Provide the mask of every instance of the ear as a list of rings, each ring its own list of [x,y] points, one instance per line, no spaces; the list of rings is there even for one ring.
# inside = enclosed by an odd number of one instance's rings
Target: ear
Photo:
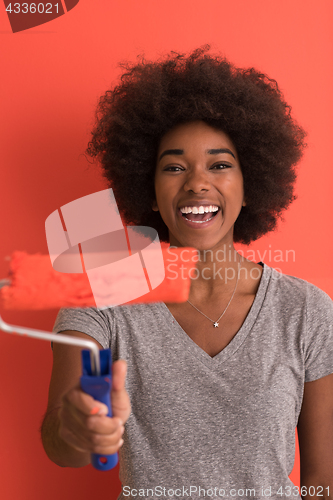
[[[158,212],[156,211],[160,211],[159,210],[155,199],[152,204],[152,210]]]
[[[242,207],[245,207],[246,206],[246,202],[244,198],[242,204]]]

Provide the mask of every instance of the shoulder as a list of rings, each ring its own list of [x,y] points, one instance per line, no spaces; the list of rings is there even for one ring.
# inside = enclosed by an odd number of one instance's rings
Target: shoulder
[[[292,300],[292,304],[305,304],[308,310],[313,311],[321,310],[323,309],[332,310],[333,306],[333,302],[329,295],[324,291],[311,283],[303,279],[294,276],[283,274],[268,266],[265,265],[266,271],[270,278],[270,285],[276,297],[284,298],[284,301],[288,301]]]
[[[76,331],[84,333],[94,338],[106,349],[109,345],[113,322],[112,309],[82,308],[61,308],[56,319],[53,329],[54,332],[59,333],[63,331]]]
[[[112,309],[110,308],[101,309],[89,307],[85,308],[61,308],[57,316],[54,330],[58,324],[64,322],[68,323],[71,322],[80,322],[89,323],[100,322],[98,323],[109,321],[112,317]]]

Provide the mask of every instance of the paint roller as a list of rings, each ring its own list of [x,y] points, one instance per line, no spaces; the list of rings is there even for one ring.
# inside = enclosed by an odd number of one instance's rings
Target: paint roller
[[[191,274],[197,253],[193,248],[172,248],[162,249],[156,231],[148,226],[123,226],[112,189],[107,189],[75,200],[54,211],[47,219],[45,225],[49,255],[28,255],[23,252],[15,252],[11,257],[9,279],[0,282],[0,295],[5,309],[21,309],[36,310],[66,307],[96,307],[100,309],[122,305],[156,302],[176,303],[186,301],[189,295]],[[111,349],[99,350],[94,342],[59,334],[55,334],[6,324],[0,317],[0,328],[4,331],[55,342],[82,347],[82,364],[83,374],[80,380],[82,390],[108,406],[108,415],[112,417],[110,396],[111,384]],[[92,465],[99,470],[109,470],[118,463],[118,454],[107,456],[92,454]]]
[[[14,252],[11,258],[9,278],[0,282],[0,295],[4,308],[8,310],[36,310],[66,307],[97,307],[101,308],[120,305],[128,290],[129,282],[132,282],[131,294],[139,294],[142,286],[142,276],[138,272],[134,277],[125,265],[119,272],[121,266],[118,262],[118,273],[108,273],[96,267],[89,280],[87,273],[60,273],[53,268],[48,255],[29,255],[24,252]],[[99,350],[94,342],[60,334],[56,334],[7,324],[0,318],[0,329],[8,333],[12,333],[54,342],[58,342],[83,348],[82,353],[82,362],[83,374],[80,380],[82,390],[108,406],[108,416],[112,416],[110,396],[111,382],[111,354],[110,349]],[[162,255],[156,251],[150,252],[150,276],[157,270],[159,260],[162,256],[165,275],[161,283],[146,293],[129,300],[126,305],[142,303],[161,302],[174,303],[185,302],[189,295],[191,272],[197,251],[191,248],[162,249]],[[118,463],[118,454],[106,456],[92,454],[92,465],[99,470],[110,470]],[[118,282],[112,281],[112,275],[117,274]],[[94,259],[102,257],[95,254]],[[71,262],[66,264],[71,268]]]
[[[60,272],[55,270],[48,255],[29,255],[24,252],[15,252],[11,255],[9,278],[0,282],[0,296],[3,307],[8,310],[36,310],[66,307],[94,307],[103,308],[117,305],[159,302],[176,303],[185,302],[189,295],[190,281],[197,252],[194,248],[169,248],[161,250],[149,250],[143,260],[149,264],[142,268],[141,258],[132,253],[133,258],[138,265],[135,269],[133,263],[124,262],[124,258],[119,260],[119,251],[98,253],[90,254],[86,259],[92,266],[102,262],[104,265],[97,267],[89,267],[91,272],[77,273]],[[110,396],[111,384],[111,349],[99,350],[94,342],[60,334],[56,334],[7,324],[0,317],[0,329],[8,333],[12,333],[54,342],[58,342],[83,348],[82,353],[82,366],[83,374],[80,380],[82,390],[108,407],[108,416],[112,416]],[[118,453],[108,456],[92,454],[91,463],[98,470],[109,470],[116,466],[118,459]],[[66,260],[63,255],[60,268],[69,270],[73,268],[72,254]],[[107,253],[112,266],[105,266]],[[155,288],[152,287],[149,277],[155,280]],[[160,266],[163,261],[163,270]]]

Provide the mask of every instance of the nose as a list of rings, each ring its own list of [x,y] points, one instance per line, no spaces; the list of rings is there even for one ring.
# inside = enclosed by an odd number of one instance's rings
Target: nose
[[[189,170],[186,176],[185,182],[183,187],[186,192],[191,191],[195,193],[199,193],[203,191],[208,191],[211,186],[208,176],[209,174],[204,169],[199,167],[194,168]]]

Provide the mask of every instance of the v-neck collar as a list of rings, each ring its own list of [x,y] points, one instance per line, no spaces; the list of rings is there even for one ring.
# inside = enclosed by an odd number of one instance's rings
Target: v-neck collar
[[[258,289],[255,298],[248,314],[241,327],[226,347],[215,356],[213,358],[194,342],[183,329],[172,314],[164,302],[159,303],[162,312],[171,326],[172,332],[178,342],[180,341],[189,352],[203,363],[210,368],[217,367],[233,355],[241,345],[251,330],[254,324],[262,306],[265,298],[269,282],[271,278],[272,270],[273,269],[263,263],[263,270]]]

